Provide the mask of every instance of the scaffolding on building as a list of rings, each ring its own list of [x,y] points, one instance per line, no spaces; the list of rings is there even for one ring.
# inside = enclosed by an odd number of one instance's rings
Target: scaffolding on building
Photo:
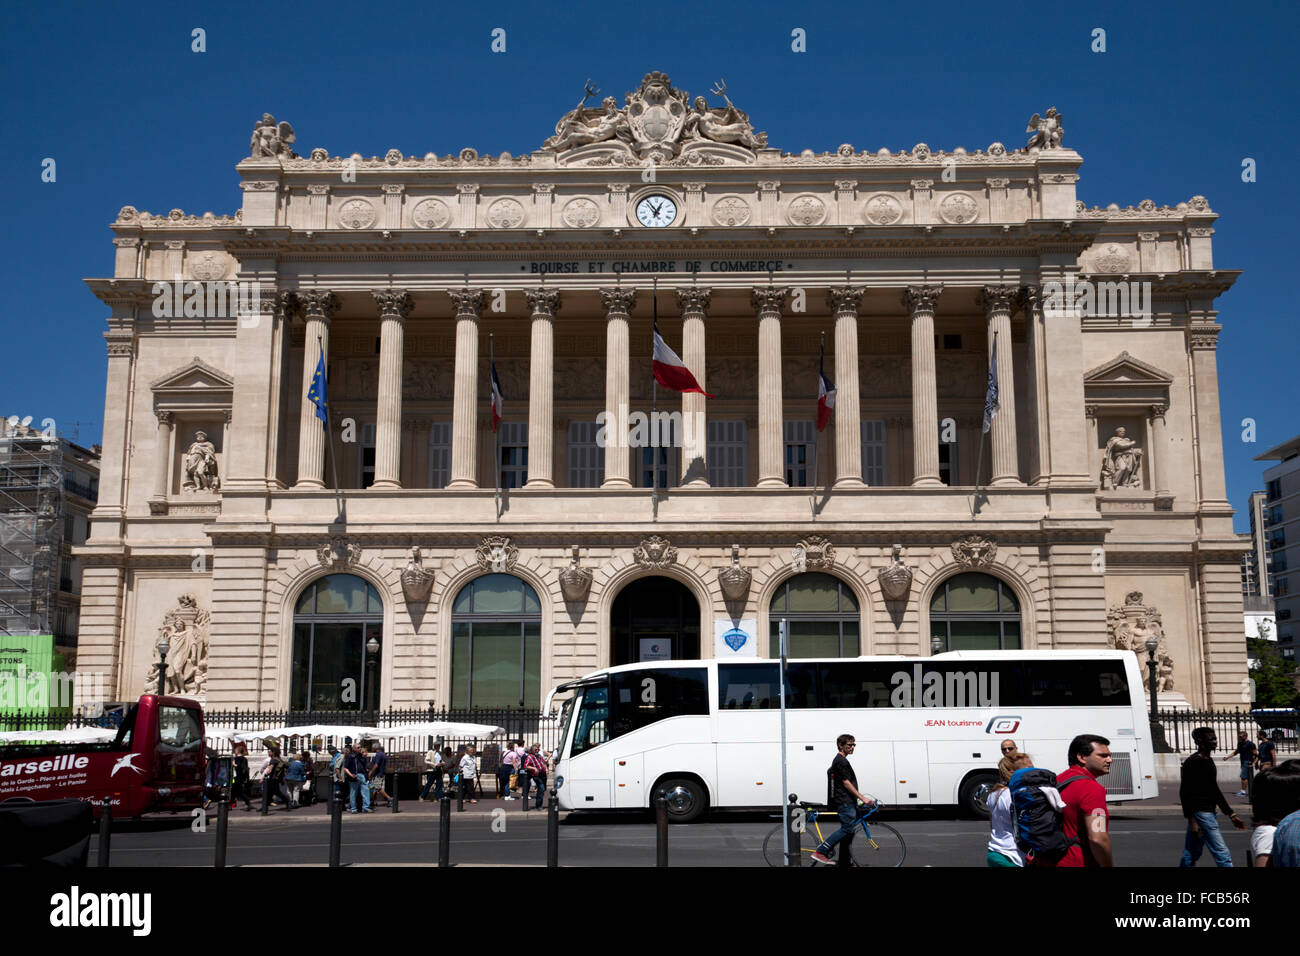
[[[0,635],[50,634],[53,599],[58,591],[62,532],[62,488],[64,480],[62,441],[13,422],[0,422]]]

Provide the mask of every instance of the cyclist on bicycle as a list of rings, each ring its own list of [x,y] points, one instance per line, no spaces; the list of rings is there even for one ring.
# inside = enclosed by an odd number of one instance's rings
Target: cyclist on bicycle
[[[841,734],[836,741],[838,752],[828,771],[830,782],[830,801],[832,808],[836,810],[841,826],[814,851],[810,858],[818,863],[830,865],[833,861],[829,854],[839,842],[846,841],[846,847],[851,843],[855,825],[860,815],[856,805],[859,800],[869,808],[875,806],[875,801],[865,796],[858,790],[855,773],[848,759],[856,746],[854,737],[849,734]]]

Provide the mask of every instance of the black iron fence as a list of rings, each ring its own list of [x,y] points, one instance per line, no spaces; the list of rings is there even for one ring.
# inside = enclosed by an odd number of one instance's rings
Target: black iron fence
[[[1216,732],[1219,754],[1230,754],[1236,746],[1239,731],[1247,733],[1251,741],[1258,745],[1260,731],[1266,733],[1275,746],[1280,759],[1285,759],[1284,755],[1300,753],[1300,715],[1295,712],[1205,711],[1159,711],[1158,721],[1164,728],[1167,743],[1177,752],[1189,753],[1197,749],[1192,740],[1192,731],[1198,727],[1210,727]]]

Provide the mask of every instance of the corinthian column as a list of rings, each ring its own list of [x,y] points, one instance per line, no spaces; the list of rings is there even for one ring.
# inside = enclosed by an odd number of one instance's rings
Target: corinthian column
[[[453,405],[452,457],[449,488],[476,488],[477,419],[478,321],[483,299],[483,290],[466,288],[450,291],[456,314],[456,332]]]
[[[682,393],[683,445],[681,485],[707,488],[707,440],[706,399],[703,394],[693,393]],[[693,287],[676,290],[677,302],[683,318],[683,346],[682,359],[695,376],[702,389],[706,389],[706,341],[705,318],[710,299],[710,290]]]
[[[532,310],[531,331],[529,409],[529,443],[527,488],[553,488],[553,357],[554,316],[560,305],[561,299],[559,290],[540,288],[524,292]]]
[[[158,423],[156,435],[155,487],[154,494],[150,500],[151,511],[161,511],[165,513],[166,500],[169,490],[169,465],[172,457],[171,442],[173,415],[172,411],[158,410],[156,414]],[[230,447],[223,444],[223,449]]]
[[[316,407],[309,397],[310,386],[318,364],[322,358],[328,368],[329,324],[338,304],[336,296],[328,291],[297,292],[296,301],[303,311],[306,322],[303,374],[303,397],[300,414],[298,470],[296,488],[323,488],[325,434],[325,424],[318,419]],[[328,402],[328,388],[325,396]]]
[[[402,408],[402,389],[404,342],[404,321],[412,306],[411,296],[404,290],[374,290],[373,295],[380,310],[381,328],[375,466],[374,488],[400,488],[400,455]]]
[[[758,379],[759,401],[759,487],[786,486],[783,456],[783,406],[781,328],[781,312],[788,288],[758,287],[752,290],[751,302],[758,314],[759,336],[759,375]]]
[[[846,286],[828,289],[827,300],[835,318],[834,339],[834,381],[837,391],[834,415],[836,462],[835,487],[862,487],[858,338],[857,340],[857,312],[864,289]]]
[[[1010,321],[1011,308],[1020,290],[1015,285],[984,286],[978,294],[979,303],[986,309],[988,332],[988,345],[991,357],[995,338],[998,344],[996,362],[999,408],[991,424],[992,466],[991,485],[1019,485],[1013,357]]]
[[[914,471],[913,485],[940,485],[938,447],[937,391],[934,342],[934,313],[942,286],[908,286],[904,293],[903,300],[911,315],[912,416]]]
[[[602,301],[607,312],[607,330],[605,436],[605,476],[602,487],[630,487],[630,450],[628,446],[629,392],[629,334],[628,317],[636,298],[635,290],[616,289],[600,289]]]

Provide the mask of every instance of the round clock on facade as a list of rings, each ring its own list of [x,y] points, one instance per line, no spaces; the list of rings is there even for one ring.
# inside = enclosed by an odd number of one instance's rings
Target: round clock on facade
[[[670,198],[664,195],[654,194],[645,197],[639,201],[636,207],[637,220],[643,225],[650,227],[662,227],[671,224],[677,216],[677,208],[675,202]]]

